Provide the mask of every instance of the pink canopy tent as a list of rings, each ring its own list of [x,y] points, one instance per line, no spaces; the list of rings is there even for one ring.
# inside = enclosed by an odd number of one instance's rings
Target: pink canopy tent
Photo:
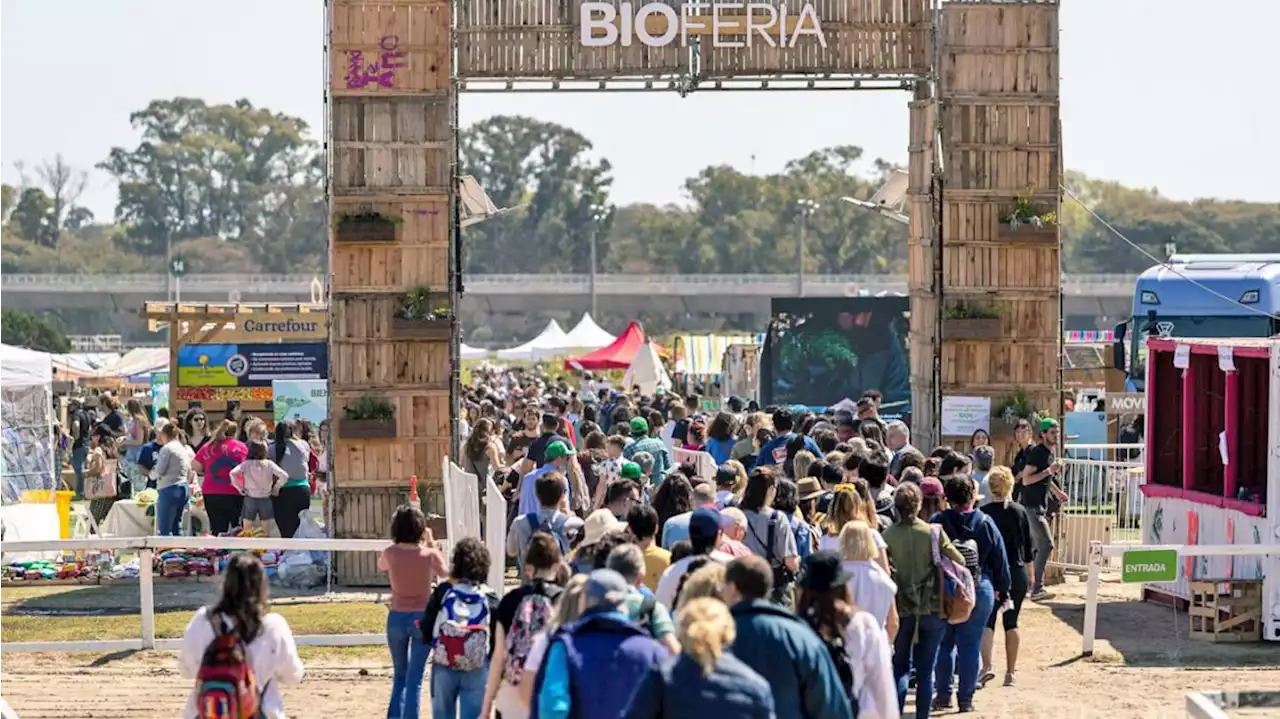
[[[564,364],[565,369],[602,370],[629,368],[645,342],[645,334],[639,323],[633,320],[623,332],[609,345],[581,357],[567,359]]]

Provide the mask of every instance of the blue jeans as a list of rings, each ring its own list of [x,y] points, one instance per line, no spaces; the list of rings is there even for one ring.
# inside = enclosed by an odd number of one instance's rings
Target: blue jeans
[[[994,591],[990,580],[985,577],[976,586],[975,606],[967,622],[957,625],[948,625],[945,630],[936,662],[934,676],[937,697],[940,703],[950,704],[953,674],[958,673],[959,681],[957,696],[960,705],[971,705],[975,691],[980,667],[980,652],[982,636],[988,619],[994,609]]]
[[[478,719],[482,708],[488,674],[488,663],[480,669],[467,672],[458,671],[438,665],[432,665],[431,684],[432,719]]]
[[[387,713],[388,719],[419,719],[423,679],[430,648],[423,640],[417,625],[423,614],[416,612],[391,611],[387,617],[386,633],[393,664],[393,683]]]
[[[77,499],[83,497],[84,489],[84,470],[87,458],[88,446],[87,444],[71,450],[71,463],[75,474]]]
[[[893,653],[893,670],[897,687],[900,712],[904,709],[912,663],[916,667],[916,719],[928,719],[933,693],[933,668],[936,663],[940,643],[947,626],[945,620],[935,615],[901,616],[899,630],[894,640]]]
[[[177,536],[181,534],[181,520],[189,498],[189,488],[185,482],[180,482],[159,489],[155,507],[156,527],[158,536]]]

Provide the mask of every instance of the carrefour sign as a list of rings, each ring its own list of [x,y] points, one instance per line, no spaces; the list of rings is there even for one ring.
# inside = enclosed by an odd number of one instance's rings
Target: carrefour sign
[[[635,6],[629,1],[616,5],[606,2],[583,2],[580,7],[579,29],[581,46],[587,47],[632,46],[636,40],[649,47],[663,47],[678,42],[680,46],[688,46],[690,37],[708,38],[713,48],[743,48],[761,44],[776,48],[793,48],[803,37],[811,37],[823,49],[828,45],[812,3],[804,3],[789,8],[786,3],[686,3],[677,9],[664,3],[652,2]]]

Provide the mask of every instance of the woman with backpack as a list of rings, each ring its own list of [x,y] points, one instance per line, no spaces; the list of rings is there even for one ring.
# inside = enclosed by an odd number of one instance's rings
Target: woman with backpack
[[[489,717],[495,708],[503,719],[526,719],[530,710],[520,701],[519,688],[525,672],[524,667],[536,636],[550,626],[554,619],[555,604],[564,590],[557,583],[562,558],[557,540],[548,533],[535,533],[525,554],[524,573],[526,580],[521,586],[504,596],[496,608],[494,635],[494,650],[491,658],[481,717]]]
[[[808,622],[827,647],[858,719],[895,719],[899,717],[887,636],[879,620],[853,602],[848,585],[852,575],[843,568],[841,554],[832,550],[821,550],[808,557],[798,584],[797,614]]]
[[[479,538],[466,537],[456,543],[452,554],[449,580],[440,583],[430,597],[421,624],[424,637],[430,639],[432,660],[430,692],[433,719],[471,719],[479,716],[484,702],[490,655],[493,651],[498,599],[496,593],[486,585],[491,560],[487,548]]]
[[[1011,581],[1004,541],[995,521],[982,511],[975,510],[976,485],[968,475],[955,474],[945,478],[944,491],[949,508],[936,514],[931,521],[942,528],[966,560],[965,564],[974,579],[974,605],[969,617],[964,622],[950,624],[945,630],[936,663],[935,675],[936,693],[932,708],[939,711],[951,708],[952,677],[958,673],[959,681],[956,693],[960,712],[973,711],[973,699],[979,675],[981,642],[988,621],[999,595],[1002,600],[1009,595]]]
[[[198,610],[186,629],[180,646],[179,667],[182,676],[196,681],[183,712],[183,719],[206,719],[205,707],[220,706],[226,710],[217,716],[260,716],[266,719],[286,719],[280,687],[299,684],[305,673],[288,623],[281,615],[268,612],[268,584],[263,564],[252,552],[232,554],[226,569],[221,595],[213,605]],[[245,687],[242,691],[228,691],[227,687]]]
[[[396,511],[391,522],[391,533],[394,544],[384,549],[378,560],[379,570],[387,572],[391,587],[390,610],[387,617],[386,634],[393,665],[393,681],[387,714],[388,718],[419,719],[422,684],[429,653],[429,648],[417,626],[432,593],[432,585],[446,572],[443,554],[436,548],[424,514],[417,507],[402,505]]]

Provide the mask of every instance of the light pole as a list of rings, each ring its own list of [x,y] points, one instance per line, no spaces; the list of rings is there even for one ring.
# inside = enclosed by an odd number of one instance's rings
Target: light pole
[[[608,216],[608,207],[594,204],[589,207],[590,216],[589,239],[589,311],[594,319],[597,315],[597,237],[600,223]]]
[[[808,217],[820,208],[820,204],[813,200],[802,198],[797,201],[800,225],[797,252],[797,295],[802,298],[805,293],[804,287],[805,283],[805,264],[807,227]]]

